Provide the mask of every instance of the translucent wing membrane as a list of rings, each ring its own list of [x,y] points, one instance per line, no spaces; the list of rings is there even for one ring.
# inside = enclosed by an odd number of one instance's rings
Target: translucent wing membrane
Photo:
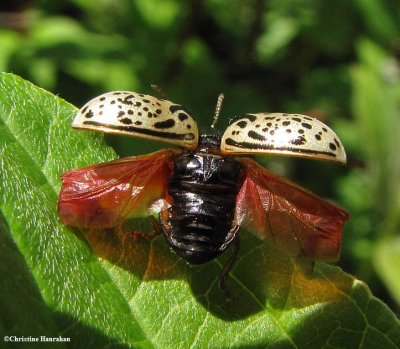
[[[346,212],[283,178],[265,169],[252,160],[247,158],[237,159],[242,162],[245,170],[245,179],[237,197],[235,213],[235,223],[265,239],[276,248],[292,256],[301,257],[316,261],[324,261],[329,262],[336,261],[339,257],[341,244],[342,226],[349,217]]]
[[[72,124],[73,127],[77,128],[138,137],[166,142],[185,148],[192,149],[196,147],[198,142],[198,128],[196,123],[190,114],[184,107],[169,101],[150,96],[127,91],[114,91],[99,96],[93,99],[80,109]]]
[[[133,156],[69,171],[62,175],[62,187],[59,198],[58,212],[62,222],[66,225],[85,228],[103,228],[114,227],[126,220],[133,217],[150,216],[149,208],[158,200],[166,197],[166,186],[173,167],[172,158],[177,152],[172,150],[163,150],[144,156]]]
[[[266,113],[260,113],[256,114],[247,114],[241,117],[236,118],[234,122],[229,125],[222,138],[221,149],[224,153],[231,153],[244,154],[259,153],[283,155],[312,158],[322,160],[328,160],[341,163],[346,163],[346,156],[343,145],[337,136],[328,126],[316,119],[303,115],[298,114]]]

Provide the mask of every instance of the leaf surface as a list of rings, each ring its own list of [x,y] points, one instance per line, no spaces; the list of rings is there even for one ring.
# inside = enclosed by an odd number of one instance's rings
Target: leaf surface
[[[216,260],[201,266],[191,267],[171,253],[162,235],[152,241],[133,241],[129,237],[109,231],[83,232],[63,226],[58,219],[56,210],[61,173],[67,170],[113,159],[117,155],[103,142],[102,135],[72,130],[70,124],[77,109],[59,98],[11,74],[0,74],[0,228],[1,258],[0,310],[2,335],[69,337],[74,348],[356,348],[400,348],[400,326],[396,316],[379,300],[371,295],[367,286],[334,266],[318,263],[312,276],[307,270],[307,266],[297,263],[242,230],[240,258],[226,284],[236,299],[227,303],[218,290],[218,275],[230,251]],[[22,348],[41,348],[43,343],[21,343]],[[68,347],[68,343],[60,343],[59,348]]]

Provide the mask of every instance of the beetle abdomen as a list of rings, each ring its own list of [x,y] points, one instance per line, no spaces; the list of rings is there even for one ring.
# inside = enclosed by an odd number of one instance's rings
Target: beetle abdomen
[[[235,205],[240,183],[240,164],[232,158],[198,151],[200,152],[185,152],[174,159],[174,173],[170,181],[168,193],[173,200],[169,213],[169,231],[165,234],[171,245],[178,254],[189,262],[195,264],[200,264],[212,259],[225,250],[232,238],[229,233],[231,231]]]

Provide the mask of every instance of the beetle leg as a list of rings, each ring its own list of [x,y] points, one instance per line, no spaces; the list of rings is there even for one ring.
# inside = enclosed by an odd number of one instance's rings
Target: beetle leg
[[[236,236],[236,234],[240,227],[238,226],[240,225],[237,225],[233,226],[227,235],[226,240],[222,245],[220,249],[221,252],[224,251],[233,240]]]
[[[228,260],[223,267],[221,272],[219,276],[219,288],[224,294],[225,299],[229,301],[233,299],[233,297],[230,292],[226,289],[225,282],[227,277],[232,269],[234,265],[239,252],[240,244],[239,236],[236,236],[236,232],[238,231],[239,227],[240,226],[236,226],[231,229],[231,230],[228,236],[230,237],[229,242],[233,242],[234,243],[233,247],[234,249],[232,254]]]
[[[170,235],[171,227],[169,223],[169,210],[168,208],[162,210],[159,215],[160,223],[159,221],[160,231],[168,238]]]
[[[160,235],[162,233],[162,229],[161,224],[154,216],[149,216],[149,219],[152,225],[153,229],[152,235],[155,237],[156,236]]]

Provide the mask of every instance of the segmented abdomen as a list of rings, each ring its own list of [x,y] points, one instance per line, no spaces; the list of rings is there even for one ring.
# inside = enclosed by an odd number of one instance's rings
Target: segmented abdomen
[[[224,251],[229,240],[229,233],[232,227],[236,197],[239,189],[240,181],[240,165],[233,158],[199,152],[185,152],[174,159],[174,173],[169,184],[169,194],[173,200],[169,213],[169,220],[170,230],[167,238],[176,252],[182,257],[193,264],[203,263],[213,258]]]

